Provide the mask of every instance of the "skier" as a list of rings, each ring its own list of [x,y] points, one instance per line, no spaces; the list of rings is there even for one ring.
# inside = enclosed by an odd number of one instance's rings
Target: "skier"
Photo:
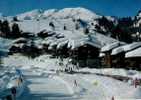
[[[77,82],[78,81],[74,80],[74,85],[77,86],[78,86]]]
[[[16,100],[16,92],[17,92],[15,87],[11,88],[11,91],[13,100]]]
[[[113,95],[111,100],[115,100]]]
[[[139,85],[139,81],[136,77],[134,81],[135,88],[137,88],[137,85]]]

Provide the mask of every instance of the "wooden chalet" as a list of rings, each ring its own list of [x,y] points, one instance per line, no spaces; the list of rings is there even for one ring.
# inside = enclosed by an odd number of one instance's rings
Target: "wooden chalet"
[[[141,70],[141,47],[137,48],[131,51],[126,53],[125,56],[125,60],[127,64],[127,67],[130,68],[134,69]]]
[[[112,61],[113,59],[112,55],[111,54],[113,49],[121,45],[121,43],[119,42],[114,42],[116,43],[112,43],[103,47],[102,49],[101,47],[101,54],[103,54],[101,57],[100,55],[101,59],[101,65],[105,67],[112,67],[113,65]]]
[[[133,63],[132,64],[131,59],[136,62],[137,65],[140,59],[140,57],[136,57],[126,58],[126,54],[129,52],[131,52],[135,50],[140,47],[141,47],[141,42],[135,42],[134,43],[118,46],[117,44],[117,47],[113,46],[114,47],[116,47],[111,49],[110,49],[104,52],[103,51],[103,56],[101,53],[102,65],[108,67],[122,68],[126,68],[130,67],[129,64],[130,61],[132,65]]]
[[[100,62],[99,57],[100,48],[96,46],[95,46],[92,44],[88,42],[87,43],[83,43],[83,45],[80,45],[72,49],[70,49],[69,54],[70,52],[70,56],[73,60],[74,65],[75,64],[78,63],[80,67],[88,67],[95,68],[99,66],[100,66]]]

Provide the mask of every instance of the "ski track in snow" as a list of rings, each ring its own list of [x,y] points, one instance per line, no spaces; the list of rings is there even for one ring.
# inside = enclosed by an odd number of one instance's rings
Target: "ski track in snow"
[[[75,94],[74,93],[73,89],[71,87],[68,82],[64,81],[61,77],[56,76],[52,78],[61,82],[65,85],[68,90],[70,94],[71,95]]]

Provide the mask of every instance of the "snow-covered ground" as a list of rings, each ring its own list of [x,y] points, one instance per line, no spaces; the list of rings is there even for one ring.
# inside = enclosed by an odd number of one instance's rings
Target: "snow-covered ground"
[[[26,86],[26,82],[25,79],[24,79],[22,74],[20,70],[19,69],[11,68],[10,69],[8,68],[3,67],[2,69],[1,67],[0,74],[0,98],[4,98],[9,95],[12,95],[12,88],[15,88],[17,93],[16,92],[16,97],[20,97],[24,90]]]
[[[129,76],[134,76],[141,77],[140,72],[136,71],[129,71],[122,69],[91,69],[87,68],[76,70],[79,72],[91,72],[91,74],[85,74],[81,73],[69,74],[57,71],[57,70],[64,69],[65,65],[66,64],[67,64],[68,59],[65,59],[63,63],[65,64],[63,66],[59,66],[59,60],[55,58],[50,58],[50,55],[43,55],[34,59],[28,58],[19,54],[15,54],[15,55],[10,56],[3,59],[3,65],[8,66],[14,66],[17,68],[21,69],[25,77],[28,82],[28,87],[20,98],[17,99],[22,100],[30,100],[28,99],[37,100],[67,100],[94,100],[92,99],[99,100],[111,100],[112,97],[119,99],[139,99],[141,98],[140,91],[140,87],[135,88],[134,86],[126,82],[122,82],[118,80],[107,77],[95,75],[94,73],[98,73],[114,75]]]

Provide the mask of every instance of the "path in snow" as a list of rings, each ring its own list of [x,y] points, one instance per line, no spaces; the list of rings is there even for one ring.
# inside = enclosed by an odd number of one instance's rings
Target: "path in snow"
[[[70,87],[67,82],[62,80],[60,77],[53,75],[54,76],[50,75],[49,77],[40,75],[35,75],[37,74],[32,71],[27,71],[29,72],[24,72],[26,73],[25,76],[26,77],[28,82],[30,82],[28,86],[29,90],[30,91],[26,90],[22,97],[18,99],[21,100],[30,100],[28,99],[33,100],[74,100],[78,99],[73,96],[73,91]]]
[[[70,83],[73,83],[74,80],[76,80],[78,85],[77,87],[74,87],[74,92],[76,92],[77,96],[78,97],[83,99],[81,100],[109,100],[114,96],[117,100],[117,98],[124,99],[140,99],[141,97],[141,95],[139,91],[141,91],[141,89],[139,88],[134,88],[134,86],[131,86],[127,83],[121,82],[117,80],[110,78],[101,76],[93,75],[85,75],[77,74],[79,75],[73,74],[75,75],[63,75],[61,76],[62,78]],[[80,89],[77,89],[78,88]]]

